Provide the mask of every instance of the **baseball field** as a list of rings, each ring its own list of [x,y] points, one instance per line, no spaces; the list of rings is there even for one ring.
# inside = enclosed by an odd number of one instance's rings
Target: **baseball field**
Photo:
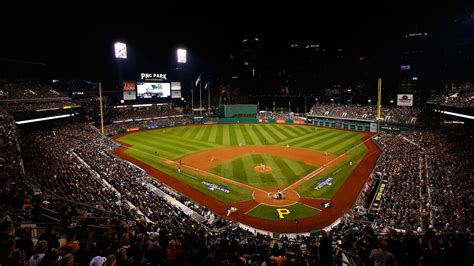
[[[301,125],[263,124],[225,124],[181,126],[128,133],[114,137],[123,146],[113,152],[146,170],[149,174],[193,200],[221,215],[256,228],[276,232],[309,232],[325,227],[338,218],[351,207],[373,167],[380,151],[370,140],[371,134],[367,133]],[[229,214],[228,209],[234,210]]]

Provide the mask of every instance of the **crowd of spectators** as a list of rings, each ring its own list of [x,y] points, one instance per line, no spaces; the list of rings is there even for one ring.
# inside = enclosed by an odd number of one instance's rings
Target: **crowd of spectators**
[[[353,119],[369,120],[374,121],[377,117],[377,106],[361,105],[326,104],[316,103],[311,109],[309,113],[313,115],[331,117]],[[405,107],[383,106],[381,108],[381,117],[383,121],[390,122],[394,122],[412,124],[419,122],[421,113],[420,109],[415,107]]]
[[[4,110],[0,109],[0,174],[6,177],[10,174],[15,173],[20,173],[22,170],[22,164],[20,148],[17,135],[17,128],[13,117],[9,113]]]
[[[2,103],[2,107],[6,110],[11,113],[25,112],[32,111],[50,110],[57,109],[61,109],[65,106],[73,106],[77,105],[73,102],[68,100],[50,100],[46,101],[38,99],[38,100],[8,102]]]
[[[371,206],[379,208],[375,221],[385,224],[396,225],[409,225],[416,229],[421,225],[420,220],[420,189],[419,166],[419,157],[420,149],[403,138],[399,135],[384,134],[380,134],[373,139],[382,148],[383,152],[376,165],[374,171],[374,177],[378,179],[387,181],[383,194],[381,206]]]
[[[71,124],[63,123],[46,128],[42,126],[30,127],[21,133],[26,164],[27,174],[47,190],[64,198],[83,203],[101,209],[112,210],[117,216],[106,221],[107,227],[91,227],[78,220],[78,210],[67,204],[55,205],[58,201],[44,198],[44,194],[36,190],[20,189],[15,194],[11,188],[1,202],[9,202],[15,199],[24,198],[22,207],[31,209],[45,207],[53,209],[69,218],[65,229],[66,239],[57,244],[59,236],[52,229],[47,230],[48,238],[40,235],[35,249],[33,244],[28,246],[28,252],[22,248],[11,248],[10,235],[11,226],[8,221],[3,223],[6,242],[0,243],[1,248],[6,254],[5,266],[22,261],[43,261],[38,265],[60,261],[64,264],[74,262],[80,265],[86,265],[97,260],[114,261],[121,265],[150,264],[182,265],[186,263],[209,264],[235,263],[244,265],[247,260],[260,261],[281,261],[305,259],[300,247],[286,242],[281,248],[277,245],[270,247],[270,237],[254,238],[250,232],[234,227],[223,227],[217,234],[203,225],[199,225],[186,215],[163,199],[152,193],[148,188],[145,173],[109,153],[114,143],[101,139],[97,131],[88,125],[77,123]],[[125,217],[133,217],[133,210],[125,202],[130,202],[151,221],[142,219],[132,222],[118,215],[130,213]],[[83,219],[94,214],[89,209],[81,213]],[[112,187],[108,188],[100,179],[104,178]],[[311,253],[305,253],[312,260],[318,259]],[[42,239],[54,240],[46,243]],[[190,200],[183,199],[188,205]]]
[[[444,234],[472,232],[472,166],[470,162],[473,149],[472,132],[461,128],[443,128],[412,131],[398,135],[380,134],[375,140],[384,152],[374,171],[376,178],[388,180],[383,196],[381,207],[374,219],[374,226],[346,219],[329,233],[321,232],[321,237],[304,237],[293,241],[283,237],[279,239],[253,234],[222,220],[215,224],[200,224],[150,189],[150,184],[172,195],[173,193],[150,178],[142,170],[114,156],[110,151],[117,146],[111,140],[102,138],[97,129],[88,124],[63,122],[24,127],[21,131],[21,154],[14,121],[7,112],[1,112],[0,119],[2,125],[0,153],[3,159],[2,186],[0,193],[0,206],[4,209],[11,208],[31,211],[33,216],[37,211],[46,209],[54,211],[65,224],[56,230],[49,228],[33,242],[30,229],[16,229],[13,236],[11,217],[1,214],[0,219],[0,265],[19,265],[29,261],[30,265],[126,265],[148,264],[153,265],[283,265],[331,265],[337,252],[333,245],[341,241],[339,246],[368,265],[386,263],[407,265],[418,264],[429,265],[462,264],[469,253],[469,236],[435,235],[431,228],[424,236],[416,236],[410,228],[419,228],[420,210],[425,207],[433,212],[433,229]],[[419,154],[423,148],[426,152],[431,193],[430,206],[420,206]],[[180,201],[206,217],[210,211],[179,195],[173,195]],[[386,225],[402,225],[407,227],[403,234]],[[21,158],[24,162],[27,179],[21,181]],[[162,120],[162,126],[171,125],[179,120]],[[136,121],[136,126],[143,125],[142,121]],[[29,182],[39,186],[30,186]]]
[[[53,89],[52,87],[45,83],[41,81],[37,80],[6,80],[0,79],[0,99],[4,100],[21,99],[45,98],[64,97],[65,95],[57,90]]]
[[[474,187],[473,178],[474,169],[470,161],[473,156],[473,130],[469,126],[459,125],[452,125],[405,132],[399,135],[380,134],[373,140],[383,149],[383,154],[379,159],[374,170],[374,177],[379,180],[387,180],[380,206],[371,206],[378,211],[374,221],[385,224],[402,226],[409,225],[413,228],[420,229],[422,214],[428,212],[430,216],[430,226],[440,233],[472,233],[474,229],[471,222],[473,218],[473,205],[471,197]],[[429,199],[425,201],[421,197],[421,188],[424,184],[420,178],[420,169],[420,161],[426,157]]]
[[[419,235],[410,226],[406,226],[402,231],[382,224],[373,224],[349,220],[344,220],[331,230],[331,237],[336,241],[340,241],[341,245],[340,248],[357,257],[349,261],[348,265],[469,265],[474,259],[472,253],[474,247],[472,244],[472,236],[468,235],[444,235],[436,233],[433,229],[429,229],[426,233]]]
[[[158,118],[162,117],[167,116],[181,115],[182,113],[174,109],[166,107],[167,108],[162,108],[159,106],[154,106],[152,107],[139,107],[119,108],[115,108],[111,109],[112,120],[115,121],[133,120],[137,119]]]
[[[113,123],[108,124],[104,126],[104,130],[107,135],[115,135],[126,129],[135,128],[145,127],[150,129],[154,128],[158,128],[179,125],[184,125],[193,123],[189,117],[176,117],[174,118],[163,118],[143,120],[137,121],[133,121]]]
[[[268,119],[283,120],[292,119],[296,119],[300,118],[297,114],[291,113],[287,113],[269,112],[264,112],[266,113],[261,113],[257,114],[256,118],[259,119]]]
[[[57,109],[61,109],[65,106],[71,106],[76,105],[73,101],[61,92],[41,81],[35,80],[19,80],[15,81],[9,80],[0,80],[0,105],[3,109],[16,116],[19,113],[35,111],[43,111]]]
[[[474,190],[474,169],[472,163],[472,158],[474,158],[474,131],[470,127],[462,125],[450,125],[404,133],[405,136],[425,149],[428,167],[428,177],[431,200],[429,208],[432,212],[432,221],[434,228],[445,233],[450,232],[466,232],[470,233],[474,232],[473,222],[474,204],[472,200],[472,194]]]
[[[160,197],[155,194],[148,188],[146,179],[145,178],[147,173],[137,168],[107,152],[107,150],[94,143],[90,143],[77,148],[75,151],[89,166],[94,171],[102,178],[106,180],[121,196],[121,200],[126,200],[130,202],[148,218],[152,221],[168,226],[175,224],[180,224],[190,226],[194,224],[190,217],[184,214],[178,209],[171,206],[165,199]]]
[[[115,191],[106,186],[90,171],[83,164],[74,153],[74,149],[88,143],[98,141],[98,134],[91,134],[92,128],[89,127],[89,133],[86,129],[86,126],[81,124],[73,125],[65,123],[61,126],[55,126],[47,129],[42,126],[31,126],[21,131],[22,151],[26,174],[37,182],[42,187],[52,192],[61,197],[74,201],[84,203],[102,209],[114,210],[119,214],[125,214],[127,205],[121,203],[119,198]]]
[[[470,83],[466,83],[458,86],[454,86],[447,90],[431,98],[428,102],[438,104],[450,106],[454,106],[460,108],[474,108],[474,84]]]

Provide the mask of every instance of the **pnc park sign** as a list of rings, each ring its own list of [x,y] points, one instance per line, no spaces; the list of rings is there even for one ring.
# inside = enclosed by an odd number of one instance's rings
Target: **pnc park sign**
[[[167,74],[151,73],[141,73],[140,78],[141,76],[141,80],[158,80],[156,79],[163,80],[167,80]]]

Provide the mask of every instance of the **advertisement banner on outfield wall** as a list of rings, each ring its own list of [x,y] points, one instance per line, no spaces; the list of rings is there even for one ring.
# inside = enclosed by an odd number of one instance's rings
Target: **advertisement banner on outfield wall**
[[[130,128],[126,129],[126,132],[135,132],[140,130],[140,128],[136,127],[134,128]]]
[[[370,132],[377,132],[377,123],[370,123]]]
[[[413,94],[398,94],[397,97],[397,105],[400,106],[413,106]]]
[[[274,121],[276,122],[274,123],[279,124],[286,124],[286,120],[278,119]]]
[[[306,123],[302,120],[295,120],[294,119],[293,124],[304,124]]]

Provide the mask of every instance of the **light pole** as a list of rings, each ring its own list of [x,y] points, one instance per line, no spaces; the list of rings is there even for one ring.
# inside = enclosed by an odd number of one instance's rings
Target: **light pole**
[[[187,63],[187,50],[183,48],[177,48],[176,53],[176,58],[178,66],[177,65],[177,70],[179,74],[180,83],[181,87],[183,83],[182,71],[182,67],[181,66]],[[184,102],[186,102],[183,97],[181,97],[181,101]],[[191,94],[192,92],[193,87],[191,85]],[[172,101],[172,99],[169,100]],[[182,92],[182,87],[181,90]]]
[[[114,44],[114,48],[115,58],[117,59],[118,75],[118,79],[119,87],[122,88],[122,94],[123,92],[123,83],[122,72],[121,61],[126,60],[128,56],[127,55],[127,47],[126,43],[122,42],[115,42]],[[104,134],[103,104],[102,89],[102,85],[99,81],[99,100],[100,108],[101,128],[101,132],[103,136]],[[123,98],[123,93],[122,96]]]
[[[114,44],[115,58],[116,58],[118,62],[117,63],[119,78],[119,86],[123,86],[122,82],[121,63],[120,61],[127,59],[127,47],[126,43],[121,42],[117,42]]]

